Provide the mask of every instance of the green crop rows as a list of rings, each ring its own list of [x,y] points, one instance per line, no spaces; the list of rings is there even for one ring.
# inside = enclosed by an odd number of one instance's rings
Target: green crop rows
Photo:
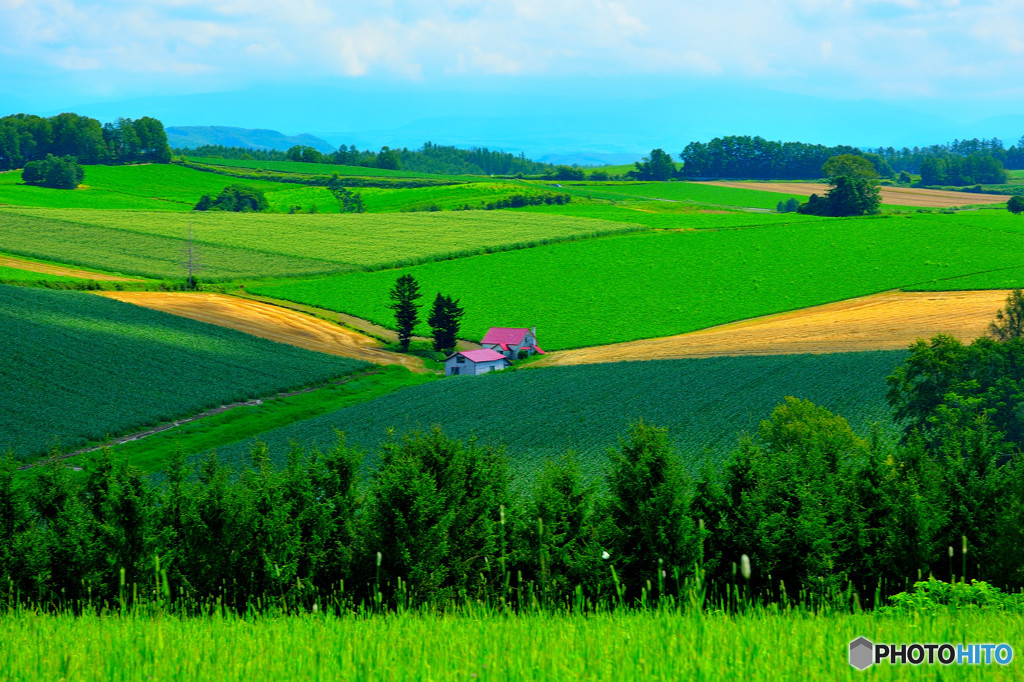
[[[367,365],[358,361],[316,353],[85,293],[0,286],[0,335],[4,340],[4,359],[0,367],[0,453],[10,448],[18,455],[40,454],[58,438],[61,446],[69,447],[204,410],[227,402],[238,401],[347,374]]]
[[[688,182],[595,183],[584,184],[575,183],[563,185],[565,190],[575,194],[581,194],[598,199],[655,199],[667,202],[678,202],[714,206],[727,206],[770,209],[775,209],[779,201],[785,202],[790,197],[806,202],[806,196],[751,189],[725,187]]]
[[[307,281],[295,281],[251,287],[257,293],[346,312],[387,325],[394,325],[387,294],[399,274],[413,274],[429,296],[439,291],[459,298],[466,310],[461,338],[479,339],[490,326],[537,326],[539,343],[547,350],[596,345],[682,333],[742,319],[816,305],[892,289],[938,283],[969,274],[1024,266],[1024,222],[1007,213],[978,212],[958,215],[927,214],[795,223],[756,229],[646,232],[428,264],[389,272],[355,273]],[[418,332],[429,335],[429,329],[421,324]]]
[[[182,273],[183,249],[191,227],[205,278],[262,277],[359,268],[381,268],[597,235],[639,229],[639,226],[569,217],[478,211],[448,213],[295,215],[266,214],[137,212],[39,209],[0,210],[0,235],[8,252],[98,266],[106,260],[115,268],[123,253],[132,263],[122,271],[166,277]],[[59,238],[68,222],[83,227],[82,239]],[[43,235],[21,224],[31,219],[41,226]],[[45,241],[52,231],[56,238]]]
[[[0,282],[37,282],[41,281],[54,282],[68,282],[81,281],[86,278],[78,278],[26,270],[24,269],[0,266]]]
[[[330,175],[336,173],[342,176],[442,179],[448,181],[463,179],[476,179],[471,177],[432,174],[354,166],[286,161],[272,161],[225,159],[194,157],[185,157],[191,162],[213,166],[282,172],[286,173],[303,174]]]
[[[719,460],[736,445],[738,431],[753,431],[787,395],[809,399],[847,418],[856,430],[866,436],[875,421],[892,428],[883,380],[905,356],[904,351],[697,359],[599,364],[500,372],[477,377],[459,377],[432,382],[260,435],[274,453],[286,453],[291,440],[328,447],[333,443],[335,427],[345,432],[348,442],[372,450],[391,427],[398,432],[440,424],[448,435],[459,438],[477,437],[483,442],[505,444],[519,481],[530,481],[541,460],[573,450],[580,454],[589,475],[596,476],[602,468],[606,448],[613,446],[632,420],[643,418],[647,423],[668,427],[673,442],[694,468],[707,454]],[[246,462],[247,442],[219,449],[220,457]]]
[[[168,236],[131,231],[146,215],[177,216],[169,213],[103,212],[86,210],[74,212],[40,209],[0,209],[0,242],[9,253],[126,274],[183,280],[186,275],[188,220],[183,217],[177,235],[168,229]],[[199,276],[201,280],[219,280],[244,277],[279,276],[301,274],[312,275],[345,270],[344,264],[200,242],[197,238],[194,248]],[[126,229],[109,228],[74,220],[77,215],[86,221],[102,212]]]

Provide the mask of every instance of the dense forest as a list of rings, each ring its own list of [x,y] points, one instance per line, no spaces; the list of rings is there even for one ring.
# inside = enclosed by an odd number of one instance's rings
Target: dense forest
[[[450,175],[538,175],[554,170],[552,165],[533,161],[522,155],[476,147],[465,149],[426,142],[419,150],[394,149],[384,146],[380,151],[360,150],[354,145],[342,145],[334,152],[324,153],[310,146],[296,145],[286,151],[209,145],[186,149],[175,149],[174,154],[198,157],[204,157],[321,163]]]
[[[166,163],[170,161],[171,154],[163,124],[150,116],[137,119],[119,118],[114,122],[101,125],[98,120],[72,113],[63,113],[49,118],[23,114],[12,115],[0,118],[0,171],[24,167],[26,163],[45,160],[48,156],[61,157],[70,156],[82,164],[132,163],[145,162]]]
[[[894,178],[899,172],[920,173],[924,185],[959,185],[1001,183],[1006,181],[1005,168],[1016,169],[1024,168],[1024,137],[1007,150],[997,137],[990,140],[956,140],[949,144],[897,149],[891,147],[864,150],[844,145],[831,147],[800,142],[770,141],[758,136],[727,136],[714,139],[706,143],[692,142],[679,154],[684,166],[681,175],[687,178],[719,177],[726,178],[793,179],[811,179],[821,177],[821,166],[830,158],[844,154],[860,155],[871,161],[880,178]]]

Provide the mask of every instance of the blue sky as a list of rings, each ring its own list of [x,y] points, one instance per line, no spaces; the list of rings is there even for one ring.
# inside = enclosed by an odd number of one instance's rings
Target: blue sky
[[[424,92],[435,90],[470,93],[520,92],[539,82],[557,99],[608,97],[605,86],[627,91],[631,82],[671,90],[705,86],[740,91],[752,87],[833,101],[868,100],[925,110],[937,107],[950,120],[967,122],[991,115],[1024,114],[1024,2],[1017,0],[737,0],[731,2],[628,0],[375,0],[336,2],[315,0],[0,0],[0,108],[41,113],[78,105],[140,98],[257,89],[279,96],[302,93],[304,84],[354,92]],[[751,116],[786,116],[780,112],[751,112]],[[286,120],[276,127],[295,132]]]

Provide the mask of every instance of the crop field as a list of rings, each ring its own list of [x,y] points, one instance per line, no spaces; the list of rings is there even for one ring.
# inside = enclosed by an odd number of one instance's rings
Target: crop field
[[[62,279],[81,279],[101,281],[143,281],[135,279],[86,270],[70,268],[56,264],[24,259],[0,254],[0,266],[10,270],[19,270],[24,273],[43,274]],[[25,279],[33,279],[30,275],[26,274]]]
[[[563,191],[596,199],[623,200],[637,200],[648,199],[666,202],[679,202],[695,205],[770,209],[774,210],[780,200],[784,201],[789,197],[773,192],[750,188],[717,186],[702,183],[675,181],[671,182],[650,182],[618,183],[596,182],[584,184],[580,183],[560,183]],[[798,199],[805,198],[795,191],[791,196]]]
[[[46,281],[51,282],[62,281],[67,282],[80,281],[80,278],[72,277],[5,266],[0,258],[0,282],[27,282]]]
[[[550,353],[530,366],[540,366],[730,355],[773,355],[803,353],[830,353],[873,350],[905,349],[917,339],[927,339],[942,331],[966,342],[985,335],[988,325],[1006,302],[1008,292],[1004,290],[958,292],[889,292],[727,324],[686,334]]]
[[[285,308],[256,301],[216,293],[144,292],[115,292],[101,294],[109,298],[193,319],[202,322],[230,328],[259,337],[319,352],[380,364],[399,364],[415,371],[425,371],[422,360],[413,356],[383,350],[383,344],[375,339],[313,316]]]
[[[79,189],[69,191],[22,185],[20,172],[0,174],[0,204],[57,208],[114,209],[177,211],[190,211],[203,194],[214,196],[224,187],[230,184],[239,184],[271,192],[282,189],[281,183],[240,180],[166,164],[145,164],[147,165],[113,166],[93,165],[85,166],[85,177]]]
[[[11,449],[16,455],[29,456],[48,450],[56,438],[63,449],[221,405],[344,375],[366,366],[361,362],[278,344],[234,331],[78,292],[0,286],[0,335],[4,340],[4,361],[0,368],[0,453]]]
[[[335,173],[343,176],[383,177],[398,178],[424,178],[449,180],[471,180],[480,179],[475,177],[442,175],[356,166],[348,166],[331,164],[282,161],[245,160],[235,159],[222,159],[203,157],[187,157],[188,161],[214,166],[221,166],[233,168],[262,170],[301,174],[331,175]]]
[[[837,219],[763,210],[752,211],[740,210],[708,209],[686,204],[655,201],[634,201],[616,202],[578,201],[574,199],[571,204],[534,206],[515,209],[515,212],[566,215],[639,224],[655,229],[682,229],[686,230],[715,229],[728,229],[808,222],[821,222]]]
[[[29,257],[49,260],[129,275],[184,280],[186,276],[189,214],[120,212],[116,211],[64,211],[53,209],[0,209],[0,241],[7,252]],[[325,274],[345,269],[344,264],[310,258],[299,258],[271,252],[201,242],[198,238],[195,243],[195,258],[199,265],[198,276],[205,281],[250,277]],[[178,232],[167,230],[167,236],[132,231],[146,216],[181,216]],[[103,227],[87,221],[98,215],[106,215],[113,224],[120,224],[124,229]]]
[[[899,206],[945,208],[972,205],[1004,203],[1008,200],[1009,196],[906,187],[897,187],[881,186],[880,191],[883,204]],[[813,193],[825,194],[831,186],[823,183],[759,182],[732,182],[718,181],[703,183],[712,186],[730,188],[748,188],[794,195],[800,198],[808,196]]]
[[[483,443],[506,444],[517,485],[527,485],[543,460],[573,450],[579,455],[587,476],[598,477],[604,465],[606,448],[615,446],[631,421],[641,418],[653,425],[668,427],[670,439],[694,471],[704,459],[721,460],[736,444],[739,431],[753,431],[787,395],[809,399],[845,417],[859,434],[867,436],[873,423],[883,424],[883,433],[893,433],[884,379],[905,357],[904,350],[859,353],[717,358],[584,365],[499,372],[475,377],[457,377],[436,381],[259,435],[276,458],[284,458],[291,440],[328,447],[335,441],[334,428],[344,432],[348,442],[372,451],[392,427],[397,432],[440,425],[448,435],[458,438],[476,437]],[[220,448],[218,457],[242,464],[248,462],[248,442]]]
[[[955,277],[1014,267],[1024,269],[1024,222],[1006,212],[957,214],[926,214],[785,224],[759,229],[645,232],[459,259],[384,272],[356,273],[313,280],[252,285],[251,292],[343,311],[393,328],[393,313],[387,308],[388,292],[400,274],[413,274],[427,293],[440,292],[459,298],[466,311],[460,336],[478,341],[490,326],[537,326],[539,344],[546,350],[574,348],[679,334],[730,322],[897,289],[947,281]],[[430,334],[426,324],[417,333]]]
[[[33,612],[0,614],[0,655],[6,679],[16,682],[49,679],[85,680],[214,679],[227,681],[325,679],[552,681],[580,680],[727,681],[906,679],[990,680],[1020,678],[1019,643],[1024,635],[1024,619],[999,611],[952,610],[921,616],[882,617],[863,613],[832,613],[755,609],[741,615],[681,611],[605,612],[590,615],[466,613],[453,614],[415,613],[373,617],[318,614],[254,618],[153,616],[42,615]],[[849,643],[861,635],[877,642],[974,642],[1011,643],[1017,656],[1009,665],[875,665],[863,672],[848,664]]]
[[[639,226],[572,217],[476,211],[447,213],[295,215],[268,214],[137,212],[73,210],[19,209],[15,215],[0,210],[0,235],[8,251],[86,265],[86,252],[94,262],[129,248],[125,245],[146,242],[148,250],[134,255],[154,261],[147,272],[143,263],[134,260],[131,271],[158,276],[182,275],[183,247],[191,227],[204,269],[200,278],[262,277],[356,269],[375,269],[521,247],[540,243],[584,238],[602,234],[643,229]],[[33,229],[18,228],[18,221],[50,222],[55,239],[43,245]],[[68,223],[84,226],[86,246],[60,236]],[[100,238],[87,236],[93,231],[89,226],[103,227]],[[16,240],[5,239],[9,233],[17,236]]]

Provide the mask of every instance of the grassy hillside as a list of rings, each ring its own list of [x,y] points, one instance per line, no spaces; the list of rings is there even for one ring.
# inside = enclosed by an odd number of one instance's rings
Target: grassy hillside
[[[872,423],[881,422],[886,433],[893,433],[883,380],[906,355],[901,351],[859,353],[675,360],[572,366],[500,372],[476,377],[455,377],[410,388],[369,402],[259,435],[277,457],[285,457],[290,439],[309,444],[332,445],[335,427],[345,432],[348,442],[370,450],[387,437],[388,428],[402,431],[441,425],[449,435],[505,445],[519,481],[529,479],[541,460],[572,449],[582,456],[588,474],[595,477],[603,466],[606,448],[614,446],[632,419],[668,427],[674,444],[694,468],[706,455],[719,460],[735,446],[738,431],[753,431],[788,394],[811,400],[844,416],[861,435],[869,434]],[[218,449],[219,458],[246,462],[247,442]]]
[[[611,183],[603,182],[581,183],[560,183],[563,189],[573,194],[580,194],[597,199],[623,200],[628,199],[653,199],[669,202],[679,202],[703,205],[775,209],[779,201],[785,201],[792,196],[802,202],[807,200],[804,196],[756,190],[714,186],[696,183],[675,181],[676,182],[655,182]]]
[[[537,326],[539,342],[547,350],[595,345],[682,333],[737,320],[816,305],[897,288],[944,282],[954,277],[1024,265],[1024,221],[1003,211],[952,215],[926,214],[783,224],[751,229],[645,232],[428,264],[385,272],[348,274],[315,280],[253,285],[253,292],[351,313],[386,325],[394,325],[386,294],[400,274],[414,274],[425,292],[441,291],[459,298],[466,310],[461,337],[478,340],[489,326]]]
[[[278,276],[362,268],[380,268],[427,261],[640,228],[636,226],[573,217],[477,211],[446,213],[295,215],[270,214],[135,212],[86,210],[0,209],[0,240],[8,252],[108,268],[157,277],[182,276],[181,263],[190,227],[198,249],[202,279]]]
[[[17,268],[8,267],[0,265],[0,282],[70,282],[83,281],[82,278],[71,277],[38,272]]]
[[[0,368],[0,450],[26,456],[43,452],[57,439],[62,447],[70,447],[228,403],[346,375],[363,367],[364,363],[287,346],[226,329],[79,292],[0,286],[0,335],[4,340],[4,361]]]
[[[20,170],[0,174],[0,204],[57,208],[114,209],[175,211],[190,211],[203,194],[215,196],[227,185],[239,184],[271,192],[281,189],[281,183],[241,180],[166,164],[149,164],[132,166],[109,166],[95,165],[85,166],[85,176],[82,184],[77,190],[62,190],[22,185]]]
[[[342,176],[384,177],[397,178],[434,178],[449,181],[460,179],[472,180],[472,177],[443,175],[396,170],[330,164],[283,161],[272,161],[187,157],[189,161],[208,165],[302,174],[330,175],[336,173]]]

